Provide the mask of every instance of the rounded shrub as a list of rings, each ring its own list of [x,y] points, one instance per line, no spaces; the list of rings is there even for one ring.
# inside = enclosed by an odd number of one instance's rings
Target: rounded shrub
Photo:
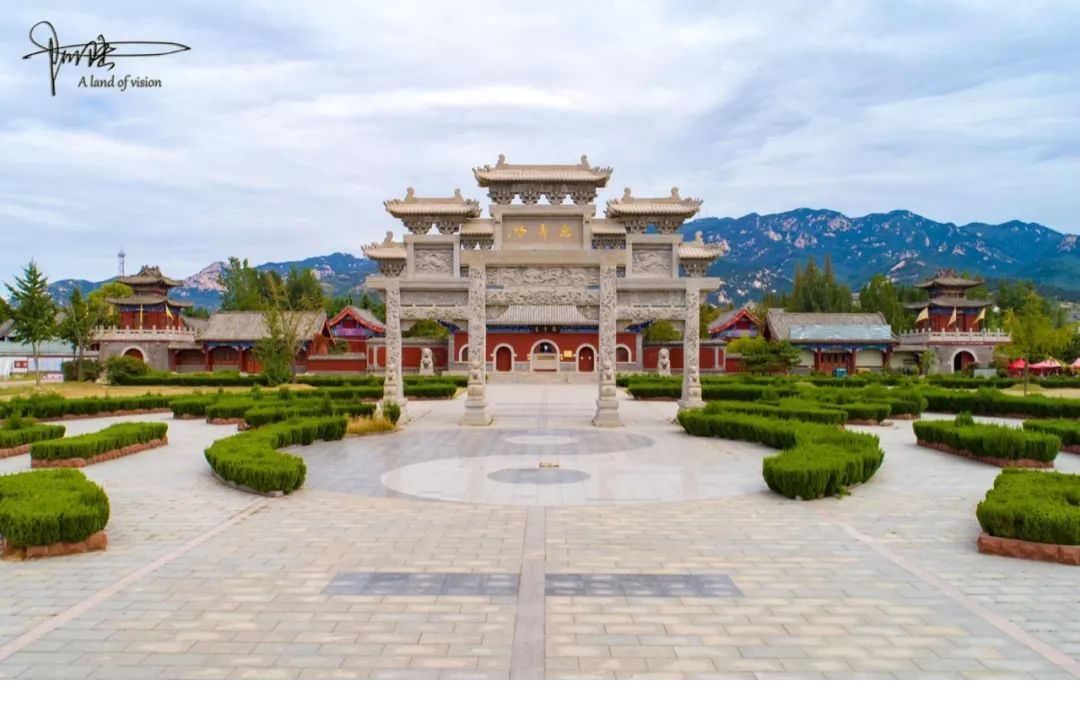
[[[996,478],[993,486],[976,508],[976,515],[982,529],[989,535],[1035,542],[1068,545],[1080,545],[1080,475],[1010,468],[1006,468]]]
[[[38,545],[47,545],[59,542],[79,542],[105,528],[109,520],[110,510],[108,498],[100,486],[90,481],[78,470],[64,468],[60,469],[38,470],[0,476],[0,533],[11,547],[21,548]]]

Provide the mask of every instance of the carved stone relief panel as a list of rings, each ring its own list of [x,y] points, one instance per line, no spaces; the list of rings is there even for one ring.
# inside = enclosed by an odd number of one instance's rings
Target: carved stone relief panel
[[[639,248],[635,247],[632,251],[632,275],[649,275],[670,277],[672,273],[672,252],[670,248]]]
[[[618,292],[619,304],[623,306],[661,306],[683,308],[685,301],[685,293],[681,290],[658,290],[652,291],[631,290]]]
[[[436,276],[452,276],[453,270],[453,249],[448,247],[415,247],[413,271],[415,275]]]
[[[493,267],[488,270],[488,285],[501,285],[507,288],[518,286],[529,286],[534,285],[579,287],[599,284],[599,267]]]

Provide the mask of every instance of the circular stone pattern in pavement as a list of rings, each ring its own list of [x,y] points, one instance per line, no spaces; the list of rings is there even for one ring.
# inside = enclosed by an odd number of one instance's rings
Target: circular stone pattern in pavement
[[[583,482],[589,478],[589,474],[579,470],[571,469],[539,467],[535,468],[506,468],[489,473],[487,477],[497,482],[525,484],[552,485]]]
[[[505,442],[516,445],[536,446],[539,445],[569,445],[577,443],[578,439],[574,437],[566,435],[518,435],[505,438]]]

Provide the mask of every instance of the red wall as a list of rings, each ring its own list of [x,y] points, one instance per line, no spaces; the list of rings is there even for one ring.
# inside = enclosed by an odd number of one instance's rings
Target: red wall
[[[487,362],[493,362],[493,353],[499,345],[508,345],[514,350],[514,362],[528,362],[528,356],[534,346],[541,341],[549,341],[557,347],[561,356],[565,350],[572,350],[575,355],[580,348],[587,345],[599,351],[598,333],[521,333],[487,332]],[[630,356],[629,362],[636,361],[637,334],[629,332],[620,332],[616,334],[616,345],[623,345],[629,350]],[[468,345],[468,333],[455,333],[453,337],[454,357],[455,362],[459,361],[461,349]],[[571,360],[563,355],[562,360],[566,361]]]
[[[358,358],[336,358],[332,356],[326,356],[320,358],[308,359],[306,363],[307,371],[312,373],[329,372],[366,372],[366,364],[365,360]]]
[[[724,347],[720,347],[701,345],[699,349],[699,355],[698,366],[700,371],[719,371],[724,369],[725,357]],[[665,346],[653,345],[644,345],[643,350],[643,369],[647,371],[653,371],[657,369],[660,350]],[[680,344],[668,346],[670,367],[673,370],[682,370],[684,366],[683,359],[683,348]]]
[[[183,328],[179,312],[174,312],[171,322],[163,311],[150,312],[144,310],[141,329],[150,329]],[[120,311],[119,327],[127,329],[139,329],[139,311]]]

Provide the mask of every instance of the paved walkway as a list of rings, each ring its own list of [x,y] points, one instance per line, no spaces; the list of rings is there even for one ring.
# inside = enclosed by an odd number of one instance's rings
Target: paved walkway
[[[502,385],[489,388],[496,423],[491,428],[460,428],[462,401],[409,403],[414,421],[399,433],[302,448],[310,477],[303,491],[275,501],[224,488],[210,477],[200,449],[231,428],[170,419],[170,446],[87,468],[87,474],[107,488],[113,506],[108,552],[0,566],[0,677],[250,678],[621,677],[1080,677],[1080,573],[1074,568],[976,554],[974,508],[998,470],[916,447],[908,422],[878,429],[887,462],[874,479],[845,499],[798,503],[770,494],[760,479],[760,460],[771,451],[754,445],[688,437],[671,424],[673,402],[623,402],[624,429],[592,429],[595,387]],[[101,427],[112,419],[68,422],[70,433]],[[29,467],[24,457],[0,461],[0,473]],[[1080,473],[1080,457],[1062,455],[1058,468]]]

